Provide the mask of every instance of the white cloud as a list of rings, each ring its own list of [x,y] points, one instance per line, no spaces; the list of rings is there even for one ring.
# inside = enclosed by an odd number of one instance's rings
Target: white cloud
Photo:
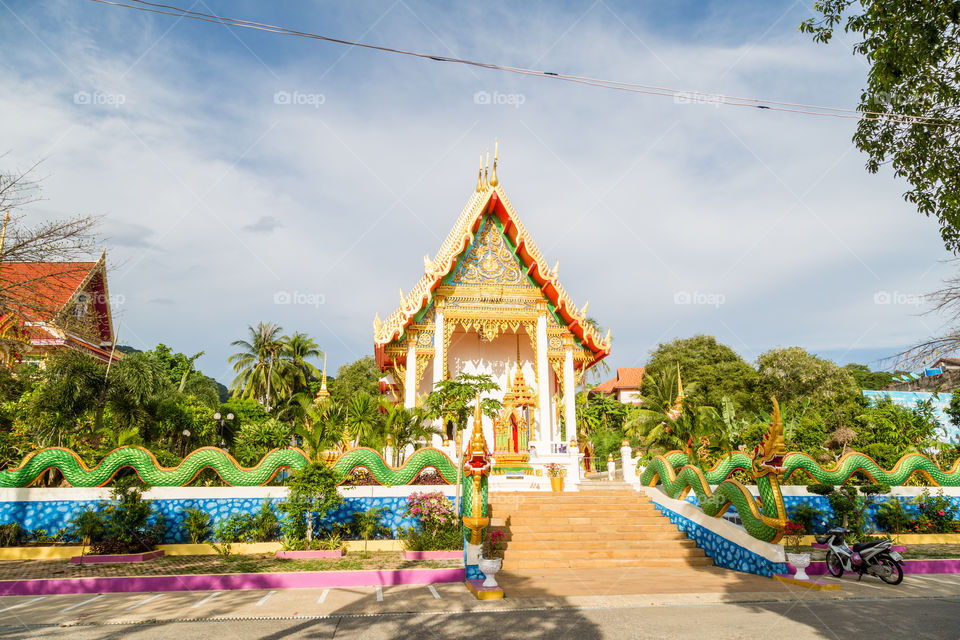
[[[558,259],[567,291],[615,333],[614,365],[636,365],[656,343],[698,332],[713,333],[749,357],[780,343],[834,351],[897,347],[928,334],[929,322],[908,305],[874,305],[875,291],[928,291],[946,271],[936,226],[901,201],[902,183],[864,173],[862,155],[850,146],[850,121],[697,104],[338,48],[330,45],[239,31],[245,45],[216,25],[178,24],[156,42],[172,21],[94,7],[71,14],[71,26],[47,16],[22,14],[55,53],[24,31],[0,30],[16,51],[16,64],[0,68],[0,83],[17,89],[0,95],[0,138],[18,166],[45,156],[45,211],[104,214],[111,261],[111,293],[123,295],[121,340],[145,348],[161,340],[184,352],[206,350],[202,368],[226,382],[229,342],[243,335],[246,325],[269,319],[315,336],[337,364],[370,352],[373,312],[386,316],[420,275],[422,254],[434,253],[474,188],[478,151],[501,139],[501,179],[516,209],[551,264]],[[796,34],[794,18],[785,18],[756,46],[748,33],[729,45],[658,36],[656,24],[621,15],[628,28],[600,5],[568,31],[577,13],[527,14],[509,8],[510,21],[473,20],[441,10],[416,16],[400,5],[365,36],[366,41],[397,42],[422,50],[736,94],[851,106],[858,95],[865,69],[843,46],[821,47]],[[720,306],[673,304],[677,291],[723,294]],[[379,16],[344,16],[324,30],[363,31]],[[476,104],[477,91],[524,97],[502,104]],[[274,304],[279,291],[299,293],[320,304]],[[490,16],[509,11],[506,5],[489,7]],[[91,98],[77,105],[77,91]]]

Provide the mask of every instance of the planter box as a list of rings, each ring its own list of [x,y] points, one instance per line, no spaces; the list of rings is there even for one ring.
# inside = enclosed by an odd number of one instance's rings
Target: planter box
[[[428,560],[453,559],[458,560],[463,559],[465,553],[461,550],[454,550],[450,551],[404,551],[404,560]]]
[[[4,547],[0,548],[0,560],[67,560],[83,552],[83,547],[79,545],[63,546],[36,546],[14,547]]]
[[[314,550],[292,551],[277,551],[275,557],[279,559],[319,558],[336,558],[343,557],[344,553],[341,548],[336,550]]]
[[[154,551],[132,554],[95,555],[75,556],[70,558],[69,563],[74,564],[124,563],[136,563],[148,561],[165,555],[163,550],[154,550]]]
[[[216,550],[207,543],[198,544],[171,544],[157,545],[158,549],[164,550],[168,556],[217,555]],[[232,543],[231,548],[231,553],[241,555],[270,554],[282,550],[282,544],[278,542],[264,542],[262,543]]]

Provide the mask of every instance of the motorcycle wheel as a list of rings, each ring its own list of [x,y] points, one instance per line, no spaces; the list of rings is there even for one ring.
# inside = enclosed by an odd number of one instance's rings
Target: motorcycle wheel
[[[841,577],[844,572],[843,564],[838,555],[833,550],[829,550],[826,555],[826,565],[830,574],[835,577]]]
[[[896,585],[901,583],[903,579],[903,571],[900,565],[887,555],[883,555],[877,559],[877,564],[884,566],[889,567],[890,571],[890,575],[878,575],[885,582],[892,585]]]

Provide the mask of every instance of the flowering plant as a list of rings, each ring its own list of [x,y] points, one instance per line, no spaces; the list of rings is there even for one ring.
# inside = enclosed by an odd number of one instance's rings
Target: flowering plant
[[[566,470],[563,466],[557,463],[549,463],[545,465],[545,467],[548,477],[564,477]]]
[[[417,519],[424,531],[433,534],[448,524],[456,521],[453,504],[442,492],[414,492],[407,497],[407,505],[403,515]]]
[[[783,536],[787,542],[787,544],[793,547],[793,553],[800,553],[800,543],[802,538],[806,533],[806,529],[804,525],[793,521],[787,521],[785,525],[784,534]]]
[[[483,556],[486,558],[502,558],[506,543],[506,534],[500,530],[492,530],[488,527],[484,533],[483,542]]]

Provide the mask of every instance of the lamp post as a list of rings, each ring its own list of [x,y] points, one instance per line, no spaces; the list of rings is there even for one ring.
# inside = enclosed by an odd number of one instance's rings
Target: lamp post
[[[228,413],[223,417],[218,411],[213,417],[218,425],[219,443],[221,448],[225,448],[226,443],[224,435],[224,429],[228,423],[231,424],[235,417],[233,413]],[[230,430],[231,434],[231,441],[233,434],[233,430],[231,426]]]
[[[185,458],[188,447],[188,443],[191,433],[188,429],[184,429],[182,433],[184,439],[183,450],[181,456]]]

